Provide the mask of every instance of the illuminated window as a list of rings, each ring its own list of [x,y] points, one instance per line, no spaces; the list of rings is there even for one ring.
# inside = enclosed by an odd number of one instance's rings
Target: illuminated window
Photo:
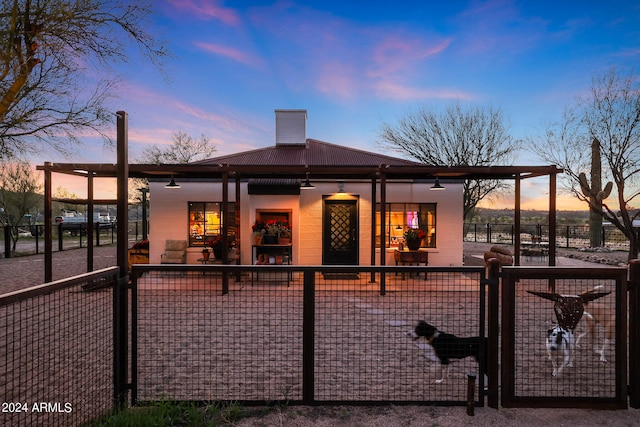
[[[436,247],[436,203],[391,203],[386,205],[386,247],[396,247],[403,239],[404,232],[410,228],[415,228],[423,230],[426,236],[422,243],[422,247],[432,248]],[[376,229],[379,230],[380,220],[380,204],[377,204],[376,211]],[[380,237],[378,233],[376,236],[376,246],[380,248]]]
[[[208,240],[212,240],[221,234],[222,226],[222,211],[220,202],[189,202],[189,246],[204,246],[204,242]],[[228,233],[231,243],[235,240],[236,221],[235,208],[235,203],[229,203],[229,217],[227,223],[228,229]]]

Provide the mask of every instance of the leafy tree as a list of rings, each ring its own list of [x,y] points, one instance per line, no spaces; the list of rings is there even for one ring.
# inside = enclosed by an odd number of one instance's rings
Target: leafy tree
[[[181,164],[209,158],[213,156],[217,149],[205,135],[201,135],[199,139],[196,139],[182,131],[178,131],[172,137],[172,144],[164,148],[157,145],[150,146],[144,149],[142,154],[142,158],[145,163],[160,164]]]
[[[28,214],[37,218],[38,210],[42,203],[42,186],[40,183],[40,178],[34,174],[29,164],[17,162],[15,163],[2,163],[0,171],[0,223],[10,226],[10,234],[12,242],[12,251],[15,252],[19,234],[18,226],[31,224],[27,218]]]
[[[58,186],[55,190],[52,197],[59,200],[65,200],[80,199],[76,194],[69,191],[66,187]],[[53,204],[54,210],[53,208],[54,215],[56,215],[63,210],[77,210],[77,204],[70,203],[57,201],[54,201]]]
[[[379,133],[379,139],[382,146],[423,163],[436,166],[490,166],[510,164],[519,145],[510,135],[502,111],[491,106],[478,106],[464,107],[456,102],[440,113],[423,109],[407,115],[395,125],[383,124]],[[464,218],[470,217],[478,202],[493,193],[508,188],[507,184],[498,180],[465,180],[464,185]]]
[[[580,200],[586,203],[600,222],[603,218],[611,223],[623,233],[630,242],[629,259],[637,258],[640,248],[640,238],[633,224],[640,212],[631,206],[640,193],[637,182],[640,177],[640,85],[633,71],[623,76],[614,69],[610,70],[593,78],[589,93],[576,99],[575,103],[567,108],[561,120],[547,126],[543,140],[532,145],[539,156],[564,168],[566,178],[563,182],[564,188]],[[608,182],[602,187],[604,181]]]
[[[101,75],[113,76],[112,64],[128,61],[131,44],[139,47],[143,56],[157,65],[168,54],[162,42],[155,39],[149,31],[148,19],[154,2],[147,0],[123,1],[115,0],[5,0],[0,7],[0,137],[0,158],[14,156],[50,145],[62,153],[67,152],[69,143],[79,143],[78,135],[85,130],[96,131],[107,142],[111,141],[104,127],[113,121],[113,112],[108,105],[117,77],[96,78]]]

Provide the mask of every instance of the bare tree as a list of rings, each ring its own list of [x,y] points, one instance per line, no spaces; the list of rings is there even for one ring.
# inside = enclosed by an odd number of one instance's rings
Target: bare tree
[[[555,163],[564,168],[567,179],[564,184],[566,189],[584,203],[602,219],[610,222],[623,233],[630,242],[629,259],[637,258],[640,248],[640,239],[633,224],[640,212],[631,206],[640,193],[637,183],[640,176],[640,89],[637,76],[633,71],[626,75],[621,75],[613,68],[607,72],[593,78],[590,93],[578,98],[575,104],[566,110],[562,120],[549,125],[545,131],[546,138],[533,145],[537,154],[544,159]],[[602,162],[600,178],[598,175],[598,162]],[[608,181],[603,189],[602,181]],[[607,199],[612,194],[611,200]]]
[[[81,131],[92,130],[103,136],[104,142],[110,142],[105,126],[113,121],[113,112],[108,105],[117,77],[96,78],[101,74],[113,76],[112,65],[117,62],[127,62],[131,44],[139,47],[143,56],[157,65],[168,54],[162,42],[155,39],[149,31],[150,26],[147,21],[151,14],[153,1],[147,0],[123,1],[113,0],[7,0],[2,2],[0,13],[1,38],[0,45],[0,157],[8,157],[50,146],[61,152],[67,152],[69,143],[79,143],[78,135]]]
[[[510,164],[519,144],[510,136],[507,124],[500,109],[496,109],[491,106],[482,107],[478,106],[463,108],[458,102],[446,108],[441,114],[423,109],[413,114],[409,114],[395,125],[383,124],[379,133],[380,144],[384,147],[423,163],[438,166],[486,166]],[[507,184],[498,180],[465,180],[464,185],[464,217],[466,218],[472,213],[478,202],[493,193],[508,188]]]
[[[19,230],[17,226],[25,225],[30,226],[30,219],[33,215],[37,216],[38,208],[42,203],[42,188],[39,177],[34,174],[29,164],[20,162],[12,163],[2,162],[0,172],[0,223],[3,225],[9,225],[12,244],[12,251],[15,252],[17,242],[19,235]]]
[[[161,147],[157,145],[150,146],[144,149],[142,155],[142,159],[145,163],[160,164],[175,164],[188,163],[193,161],[206,159],[212,157],[217,149],[205,135],[201,135],[199,139],[196,139],[182,131],[178,131],[172,137],[173,141],[171,145],[165,147]]]

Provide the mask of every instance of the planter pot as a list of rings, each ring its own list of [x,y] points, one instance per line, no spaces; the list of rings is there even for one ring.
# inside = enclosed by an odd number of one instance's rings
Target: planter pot
[[[216,259],[222,259],[222,247],[218,247],[220,248],[214,248],[213,251],[214,255]],[[218,246],[220,246],[219,244]]]
[[[202,258],[205,260],[208,260],[210,256],[210,252],[206,251],[205,253],[203,250],[202,254]]]
[[[261,235],[254,235],[254,245],[259,246],[257,245],[261,245],[263,240],[263,236]]]
[[[278,244],[278,236],[276,235],[268,235],[268,234],[263,236],[262,243],[263,244],[267,245],[268,244]]]
[[[410,250],[419,250],[420,246],[421,248],[422,239],[407,239],[406,242],[407,248]]]
[[[281,245],[289,245],[291,242],[291,238],[284,238],[280,237],[279,239],[278,237],[278,244]]]

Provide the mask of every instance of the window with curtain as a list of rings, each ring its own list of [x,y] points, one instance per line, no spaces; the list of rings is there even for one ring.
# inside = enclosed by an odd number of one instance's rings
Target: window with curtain
[[[386,205],[386,218],[385,222],[386,232],[386,247],[395,247],[402,241],[404,232],[409,228],[422,229],[426,236],[422,243],[422,247],[432,248],[436,247],[436,203],[390,203]],[[376,246],[380,247],[379,225],[381,224],[380,213],[380,204],[376,205],[376,222],[378,231],[376,237]]]
[[[207,240],[212,240],[221,235],[222,229],[222,202],[189,202],[189,232],[189,246],[204,246]],[[229,218],[227,219],[228,233],[229,238],[232,243],[235,239],[236,222],[235,207],[235,203],[229,202]]]

